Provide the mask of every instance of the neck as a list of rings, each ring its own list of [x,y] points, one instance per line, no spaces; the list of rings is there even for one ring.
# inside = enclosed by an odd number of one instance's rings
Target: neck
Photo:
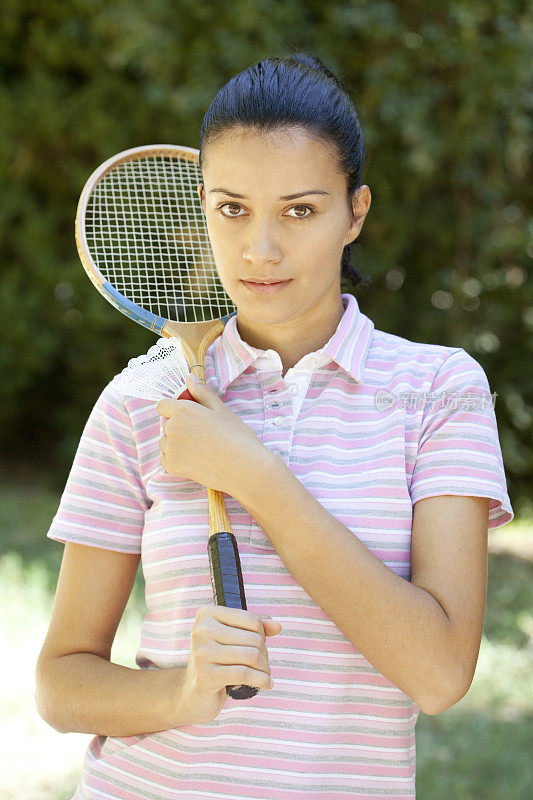
[[[332,338],[345,311],[340,294],[326,303],[320,302],[301,318],[283,323],[258,323],[238,311],[237,316],[237,330],[243,341],[251,346],[265,351],[271,349],[277,352],[281,359],[283,367],[283,375],[299,361],[306,354],[319,350]]]

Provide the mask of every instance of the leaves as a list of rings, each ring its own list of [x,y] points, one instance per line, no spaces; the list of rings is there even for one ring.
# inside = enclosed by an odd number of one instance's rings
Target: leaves
[[[296,47],[317,54],[346,86],[360,118],[368,151],[362,178],[372,191],[372,205],[354,252],[355,265],[371,281],[355,290],[363,310],[379,328],[413,340],[465,347],[486,368],[492,391],[498,392],[496,410],[508,476],[516,494],[529,495],[526,477],[531,468],[532,385],[525,364],[531,360],[533,318],[530,261],[533,256],[531,205],[531,105],[530,63],[531,7],[522,0],[459,0],[421,5],[410,0],[335,0],[329,3],[263,0],[208,4],[189,0],[150,0],[138,5],[125,0],[71,0],[45,4],[32,0],[5,0],[0,25],[0,169],[3,179],[0,213],[0,285],[6,346],[0,355],[4,378],[0,392],[0,440],[8,452],[17,447],[18,457],[33,458],[36,430],[44,453],[64,477],[87,414],[103,385],[133,357],[153,344],[153,336],[118,315],[90,286],[78,260],[74,242],[74,219],[79,192],[90,173],[111,154],[143,143],[170,142],[197,146],[201,121],[214,95],[232,76],[260,58],[283,55]],[[56,288],[64,283],[72,287],[70,295]]]

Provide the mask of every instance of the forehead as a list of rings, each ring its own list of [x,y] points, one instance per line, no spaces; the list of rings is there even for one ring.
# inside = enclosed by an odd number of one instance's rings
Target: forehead
[[[258,188],[267,193],[269,186],[281,194],[305,189],[320,188],[333,192],[343,189],[345,178],[339,167],[338,159],[333,146],[324,140],[311,137],[306,130],[295,127],[287,127],[266,132],[241,127],[230,130],[207,144],[202,155],[204,176],[207,186],[222,186],[246,194],[257,192]]]

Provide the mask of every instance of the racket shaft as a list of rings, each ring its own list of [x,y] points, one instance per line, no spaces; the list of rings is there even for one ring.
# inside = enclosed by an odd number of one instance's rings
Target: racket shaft
[[[215,604],[233,608],[247,609],[240,560],[236,539],[232,532],[219,532],[210,536],[208,542],[208,549],[214,598]],[[227,694],[235,699],[246,699],[258,694],[259,688],[245,685],[228,685],[226,689]]]

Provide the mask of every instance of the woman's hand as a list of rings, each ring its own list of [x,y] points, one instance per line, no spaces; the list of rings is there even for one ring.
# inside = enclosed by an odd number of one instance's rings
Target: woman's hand
[[[183,400],[161,400],[157,405],[157,412],[166,418],[163,426],[164,434],[159,443],[162,454],[162,466],[168,474],[193,480],[206,487],[225,492],[238,500],[240,491],[244,488],[252,470],[257,470],[265,459],[273,459],[273,454],[263,444],[250,427],[225,405],[216,393],[201,382],[196,384],[189,373],[187,383],[189,391],[197,401]]]
[[[223,606],[201,606],[197,612],[190,639],[190,651],[184,679],[181,683],[179,694],[176,698],[176,718],[180,720],[180,725],[204,723],[211,722],[219,713],[227,700],[226,686],[243,684],[266,690],[270,688],[270,668],[265,638],[280,633],[281,624],[268,616]]]

